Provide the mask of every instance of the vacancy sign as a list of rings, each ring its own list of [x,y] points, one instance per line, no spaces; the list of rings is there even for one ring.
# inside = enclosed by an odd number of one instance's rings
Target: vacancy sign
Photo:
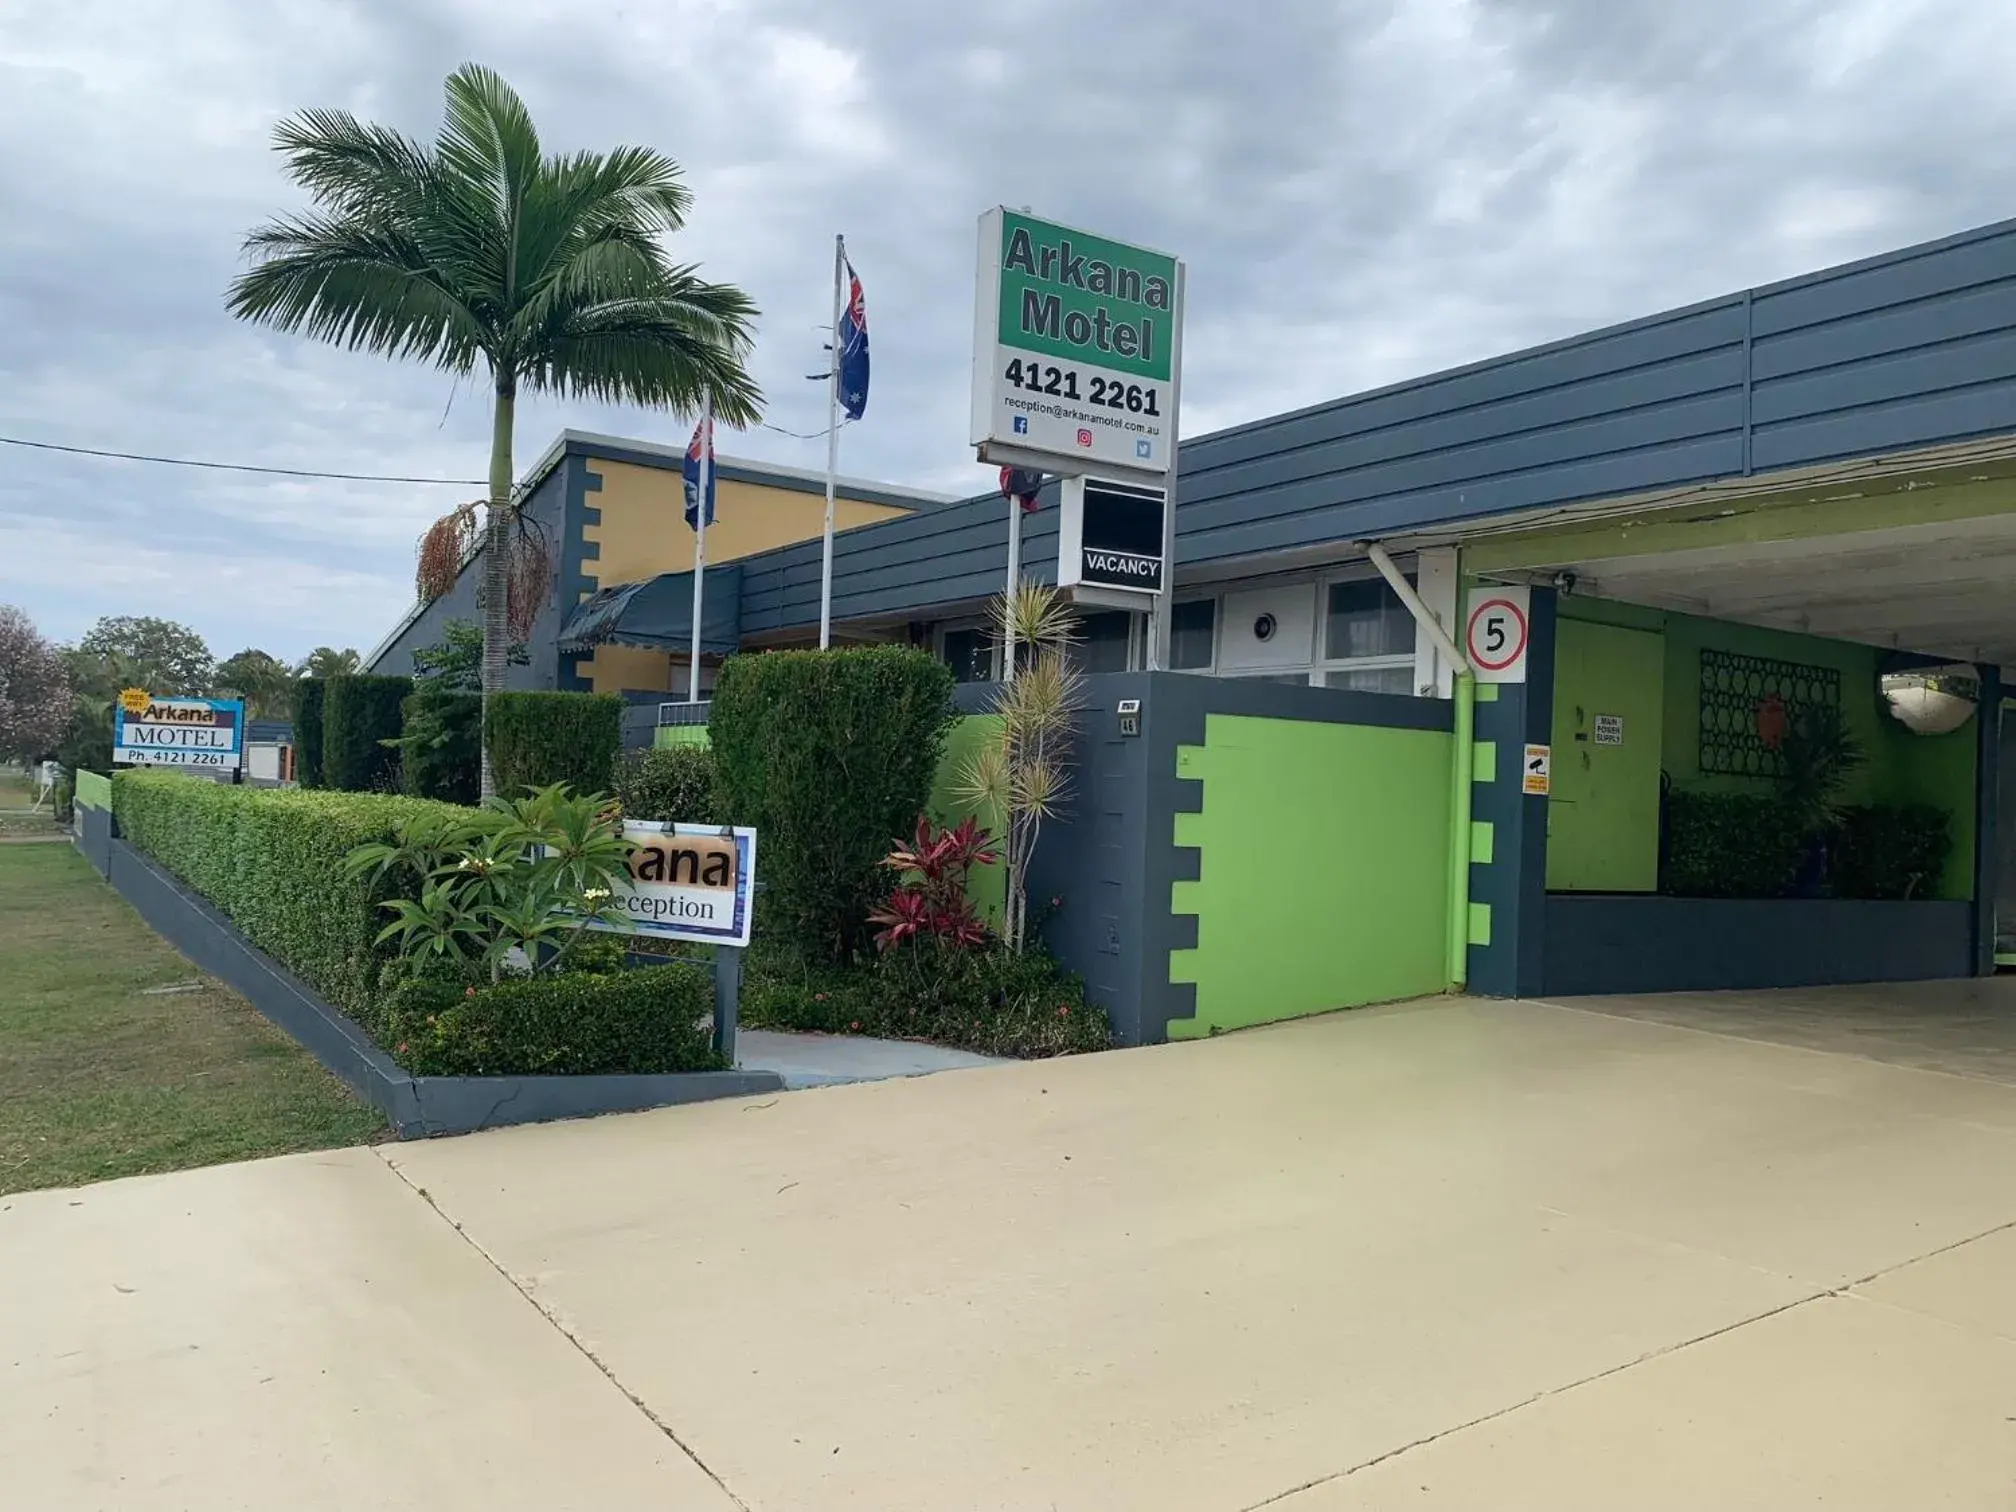
[[[1530,590],[1526,587],[1492,587],[1473,589],[1468,598],[1464,651],[1479,683],[1525,683],[1530,634]]]

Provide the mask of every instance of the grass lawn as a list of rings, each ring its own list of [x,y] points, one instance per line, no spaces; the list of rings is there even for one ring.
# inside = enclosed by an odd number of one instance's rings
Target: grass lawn
[[[15,770],[0,770],[0,839],[25,835],[53,835],[61,833],[48,807],[36,814],[27,812],[35,801],[36,785]]]
[[[208,980],[151,930],[69,845],[0,844],[0,1192],[63,1185],[369,1141],[382,1132],[385,1121],[235,994]],[[190,984],[194,990],[148,992]]]

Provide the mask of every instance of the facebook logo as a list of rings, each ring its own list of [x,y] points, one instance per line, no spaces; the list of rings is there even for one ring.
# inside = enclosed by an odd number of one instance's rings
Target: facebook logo
[[[1135,442],[1135,454],[1138,459],[1150,459],[1152,455],[1152,441],[1141,439]]]
[[[1012,419],[1012,429],[1015,434],[1026,434],[1029,429],[1028,417],[1024,415],[1014,415]]]

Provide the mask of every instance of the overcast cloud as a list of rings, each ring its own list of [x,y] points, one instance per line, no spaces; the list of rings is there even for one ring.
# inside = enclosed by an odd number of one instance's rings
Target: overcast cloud
[[[826,318],[832,234],[844,230],[866,290],[877,367],[868,420],[846,432],[844,471],[964,493],[987,484],[964,444],[975,216],[1001,202],[1180,252],[1191,267],[1183,430],[1190,435],[2016,214],[2016,36],[2006,0],[1124,0],[949,4],[941,0],[366,0],[0,0],[0,433],[91,446],[334,470],[480,478],[488,439],[484,396],[441,375],[234,325],[221,306],[245,230],[293,201],[267,143],[274,120],[305,105],[337,105],[431,137],[445,73],[469,58],[498,67],[527,99],[551,149],[649,142],[685,164],[697,201],[678,253],[748,290],[765,310],[755,364],[777,425],[804,432],[823,425],[818,325]],[[100,462],[0,446],[0,594],[67,639],[104,613],[159,613],[195,624],[221,656],[251,643],[292,658],[323,641],[369,647],[410,601],[412,540],[431,517],[473,490],[289,481]],[[538,401],[520,406],[521,469],[567,424],[674,442],[683,428],[664,416]],[[823,444],[755,431],[722,449],[802,466],[823,466]]]

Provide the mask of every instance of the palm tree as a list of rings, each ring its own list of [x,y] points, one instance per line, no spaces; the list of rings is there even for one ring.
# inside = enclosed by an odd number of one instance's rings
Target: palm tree
[[[494,412],[485,531],[483,692],[486,699],[505,682],[514,404],[521,391],[658,407],[689,416],[707,401],[728,425],[750,425],[760,414],[761,393],[745,369],[756,308],[738,288],[702,281],[693,267],[670,262],[659,238],[682,228],[691,197],[675,161],[648,147],[547,156],[523,102],[495,72],[471,64],[447,78],[444,126],[431,147],[338,110],[307,110],[281,123],[274,138],[290,176],[316,201],[313,211],[276,218],[246,238],[253,266],[233,282],[226,302],[233,315],[356,349],[424,360],[459,376],[483,369],[492,383]],[[486,750],[482,786],[486,797],[495,789]]]
[[[354,648],[337,649],[329,646],[319,647],[297,667],[297,676],[322,679],[355,673],[361,664],[361,657]]]

